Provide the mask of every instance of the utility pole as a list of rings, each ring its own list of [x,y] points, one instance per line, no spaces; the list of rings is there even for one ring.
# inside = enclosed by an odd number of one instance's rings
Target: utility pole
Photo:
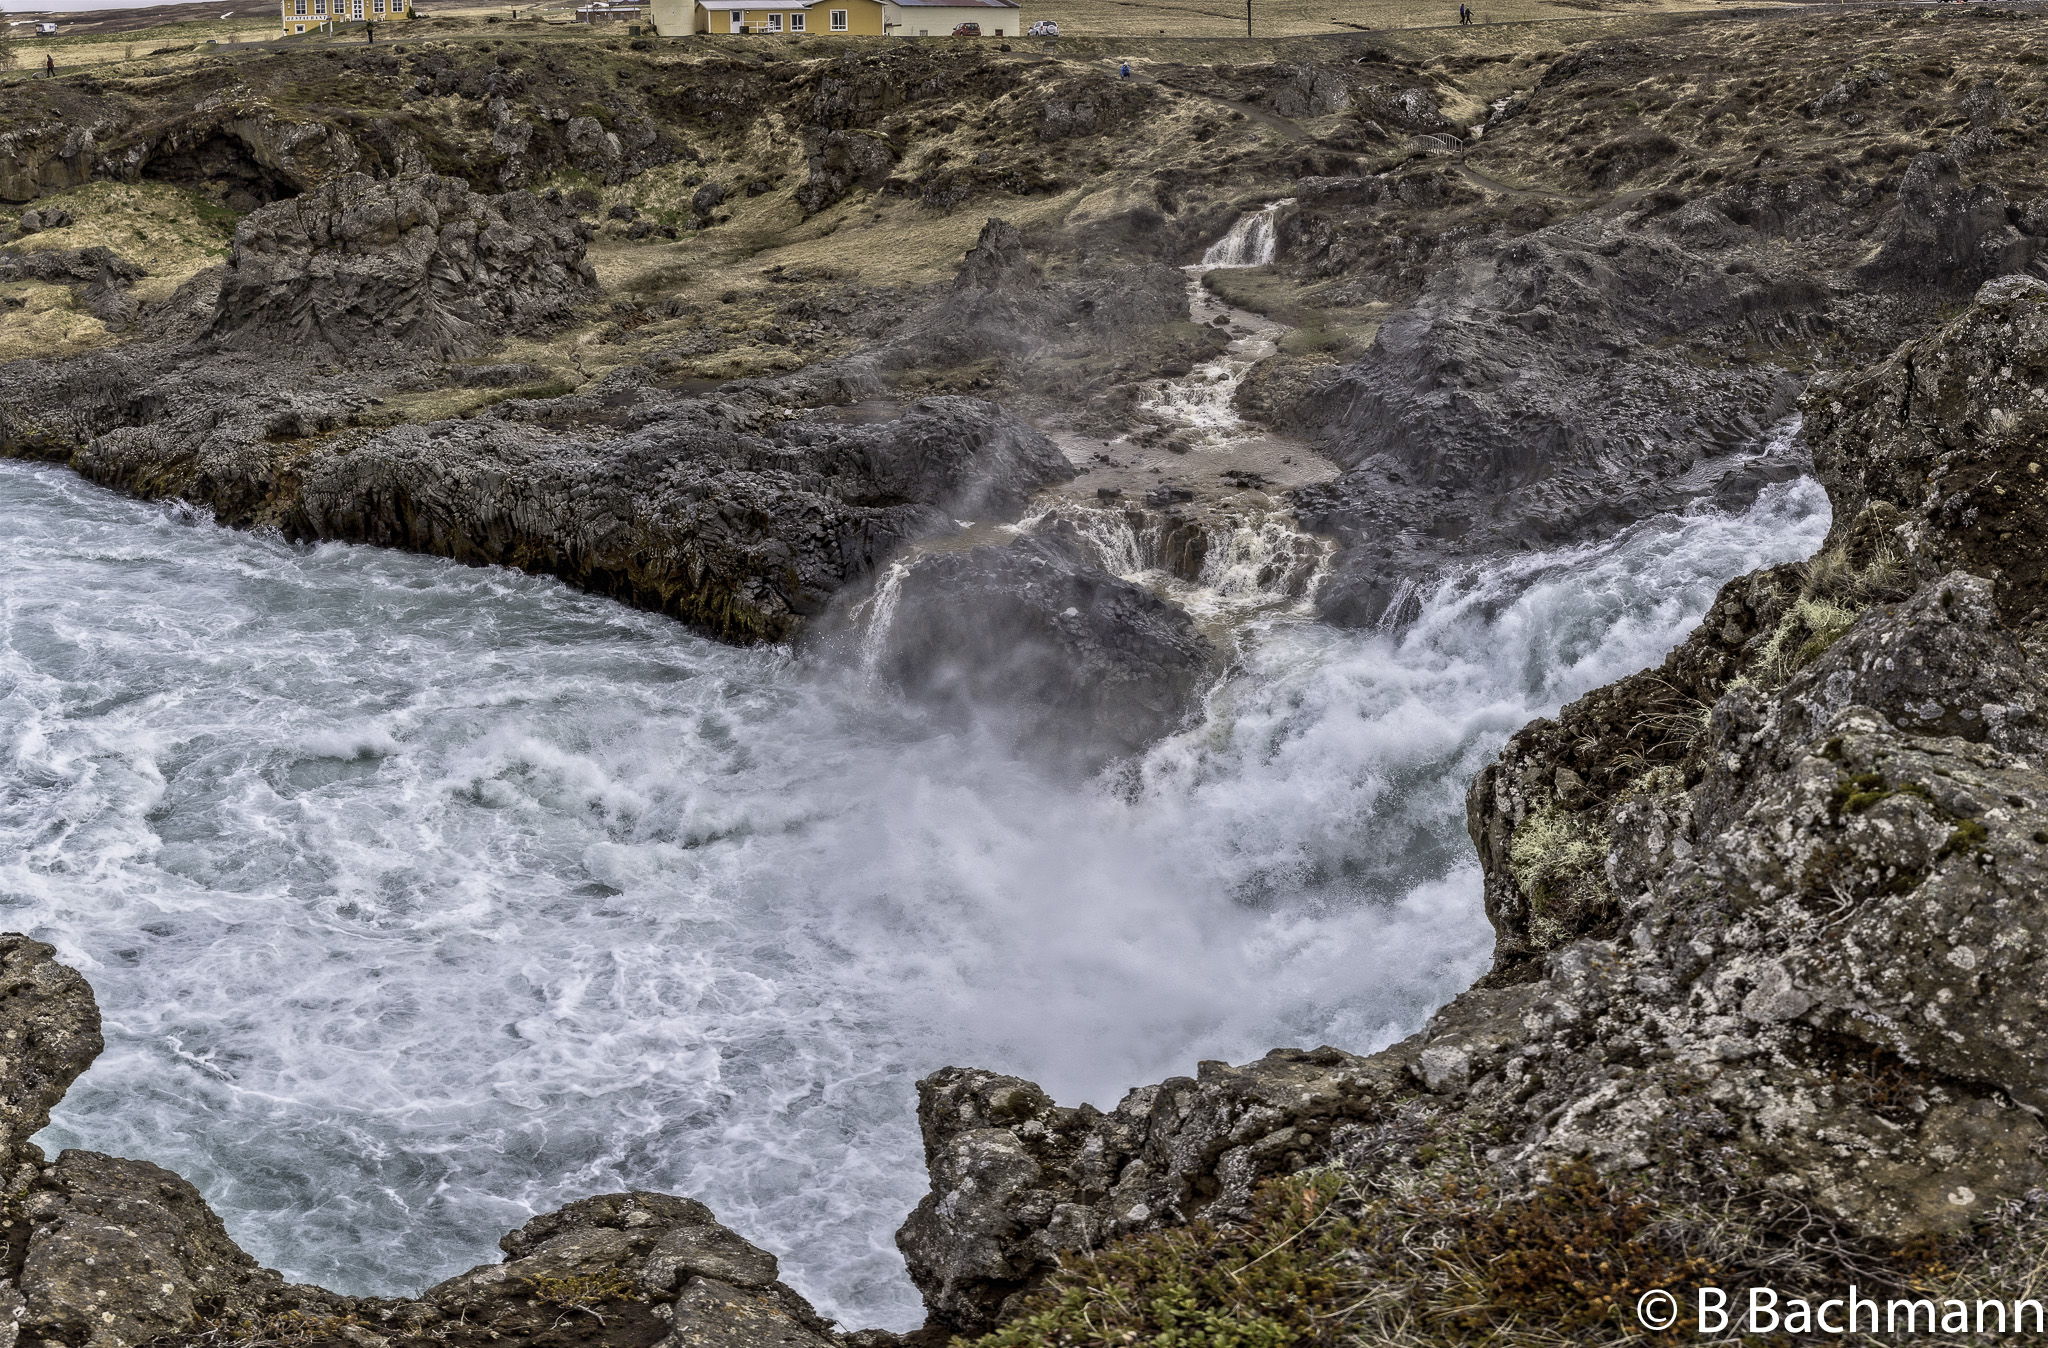
[[[1252,0],[1246,0],[1246,13],[1247,35],[1249,39],[1252,35]]]

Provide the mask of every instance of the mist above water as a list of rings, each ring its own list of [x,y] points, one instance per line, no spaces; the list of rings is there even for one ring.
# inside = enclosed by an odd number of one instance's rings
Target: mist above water
[[[56,471],[0,463],[0,923],[52,942],[94,982],[109,1044],[41,1140],[156,1160],[197,1182],[249,1250],[292,1276],[351,1291],[399,1292],[496,1256],[495,1238],[530,1215],[588,1193],[637,1187],[691,1194],[782,1258],[790,1282],[853,1325],[910,1326],[923,1318],[889,1237],[925,1188],[912,1083],[943,1064],[985,1065],[1038,1079],[1063,1101],[1112,1104],[1125,1087],[1283,1045],[1383,1046],[1483,970],[1490,944],[1462,812],[1466,780],[1530,717],[1661,657],[1730,575],[1811,552],[1826,527],[1825,499],[1810,483],[1775,490],[1749,514],[1656,521],[1610,544],[1517,559],[1438,588],[1405,635],[1336,631],[1288,614],[1255,621],[1204,725],[1159,747],[1115,790],[1047,780],[985,740],[933,731],[852,676],[811,669],[782,651],[730,649],[550,581],[366,548],[292,546],[115,497]]]

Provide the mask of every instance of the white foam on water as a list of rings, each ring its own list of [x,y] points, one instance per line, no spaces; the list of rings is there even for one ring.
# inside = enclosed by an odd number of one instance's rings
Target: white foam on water
[[[1119,790],[1051,781],[982,740],[933,733],[852,676],[817,673],[780,650],[733,650],[550,581],[366,548],[293,546],[111,496],[55,470],[0,463],[0,923],[51,941],[94,982],[109,1044],[40,1141],[156,1160],[197,1182],[249,1250],[291,1276],[351,1291],[403,1292],[496,1256],[495,1238],[533,1213],[589,1193],[636,1187],[692,1194],[782,1259],[790,1281],[850,1324],[907,1327],[922,1319],[890,1234],[925,1189],[912,1084],[947,1063],[1032,1076],[1064,1100],[1111,1104],[1125,1087],[1286,1044],[1373,1049],[1408,1031],[1484,967],[1490,945],[1461,805],[1469,776],[1528,718],[1662,656],[1730,575],[1812,551],[1827,519],[1811,483],[1774,490],[1749,514],[1656,521],[1611,544],[1520,558],[1439,586],[1405,635],[1333,630],[1286,614],[1262,618],[1201,727],[1156,748]]]

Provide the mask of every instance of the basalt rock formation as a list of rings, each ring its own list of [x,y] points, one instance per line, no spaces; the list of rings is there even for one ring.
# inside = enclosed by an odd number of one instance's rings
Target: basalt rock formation
[[[1704,360],[1687,343],[1764,347],[1847,341],[1885,350],[1913,329],[1902,313],[1931,310],[1940,296],[2037,266],[2048,226],[2012,209],[1996,183],[1965,184],[1953,159],[1933,151],[1914,158],[1889,212],[1867,213],[1819,183],[1774,192],[1726,191],[1675,207],[1655,196],[1546,227],[1507,244],[1475,241],[1432,277],[1416,300],[1386,320],[1364,360],[1326,374],[1287,415],[1322,432],[1345,476],[1298,498],[1302,520],[1346,545],[1319,605],[1327,618],[1346,623],[1377,623],[1414,585],[1455,560],[1604,536],[1627,523],[1704,499],[1738,509],[1764,484],[1802,471],[1796,451],[1759,461],[1773,426],[1789,414],[1803,382],[1775,362]],[[1800,256],[1786,244],[1819,238],[1830,243]]]
[[[548,324],[589,289],[585,225],[527,192],[481,198],[457,180],[429,176],[382,181],[355,177],[260,210],[242,220],[206,329],[68,362],[20,362],[5,373],[0,453],[64,461],[90,479],[147,497],[177,497],[208,508],[224,523],[273,527],[294,538],[362,541],[560,576],[586,588],[677,616],[729,641],[793,639],[843,585],[866,577],[907,540],[951,529],[954,518],[1013,519],[1031,492],[1073,472],[1047,437],[990,403],[955,396],[918,400],[885,420],[841,419],[834,408],[873,391],[873,374],[857,364],[696,397],[664,387],[649,369],[624,369],[575,391],[531,382],[524,366],[474,367],[451,378],[509,388],[509,396],[470,416],[391,426],[378,410],[423,361],[469,352],[492,337]],[[103,289],[114,258],[103,249],[26,255],[7,264],[52,276],[96,269]],[[207,275],[154,315],[161,319],[206,310]]]
[[[727,640],[789,640],[843,584],[864,577],[906,540],[949,527],[958,514],[1010,518],[1033,489],[1072,472],[1046,437],[991,404],[961,397],[921,400],[890,421],[846,424],[827,413],[793,416],[759,393],[691,398],[621,375],[570,397],[504,400],[479,417],[375,429],[376,397],[347,379],[283,388],[255,357],[164,365],[122,353],[17,373],[0,440],[5,453],[62,460],[88,478],[146,497],[177,497],[211,509],[223,523],[276,527],[292,538],[367,542],[560,576],[585,588],[675,615]]]
[[[2047,274],[2048,214],[2037,203],[2040,108],[2012,80],[1949,63],[1935,25],[1903,14],[1828,30],[1829,59],[1807,65],[1805,38],[1774,37],[1783,68],[1747,82],[1695,61],[1704,54],[1671,37],[1593,43],[1554,59],[1494,109],[1461,158],[1418,159],[1364,174],[1302,177],[1281,226],[1281,267],[1326,294],[1393,305],[1366,350],[1344,361],[1306,355],[1279,361],[1246,384],[1245,410],[1314,438],[1345,474],[1297,497],[1302,522],[1343,545],[1318,606],[1331,621],[1366,625],[1411,616],[1413,591],[1447,569],[1499,552],[1600,538],[1627,523],[1703,500],[1740,508],[1763,483],[1802,471],[1799,448],[1757,459],[1811,374],[1879,356],[1924,330],[1941,308],[2000,274]]]
[[[1523,730],[1473,785],[1469,811],[1500,946],[1494,971],[1411,1038],[1375,1055],[1292,1051],[1135,1091],[1112,1113],[1057,1107],[1030,1082],[950,1068],[923,1082],[920,1107],[934,1189],[898,1238],[937,1318],[971,1332],[1015,1316],[1060,1259],[1124,1233],[1242,1217],[1259,1180],[1334,1160],[1367,1189],[1400,1174],[1510,1193],[1584,1162],[1663,1202],[1709,1201],[1727,1222],[1822,1224],[1837,1248],[1886,1252],[1994,1222],[2048,1178],[2041,1026],[2048,1023],[2048,635],[2041,607],[2043,387],[2048,387],[2048,284],[2011,277],[1987,284],[1968,313],[1872,369],[1821,384],[1804,402],[1818,471],[1837,509],[1833,534],[1815,561],[1738,578],[1664,667],[1614,684]]]
[[[420,358],[449,359],[474,354],[504,334],[559,324],[576,303],[593,298],[597,289],[583,250],[591,228],[561,207],[521,191],[484,198],[458,179],[424,175],[382,180],[351,173],[296,197],[257,210],[240,221],[224,273],[210,337],[223,348],[361,365]]]
[[[908,562],[887,600],[886,621],[875,634],[874,669],[902,692],[949,721],[983,724],[1015,740],[1036,757],[1089,770],[1142,749],[1193,719],[1217,656],[1186,613],[1138,585],[1110,575],[1086,559],[1078,543],[1054,533],[1030,537],[1012,544],[932,553]]]

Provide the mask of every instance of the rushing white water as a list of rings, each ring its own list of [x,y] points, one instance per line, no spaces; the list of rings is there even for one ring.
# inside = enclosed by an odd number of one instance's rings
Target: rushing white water
[[[1294,198],[1287,198],[1240,217],[1226,234],[1206,250],[1201,266],[1205,268],[1243,268],[1270,265],[1275,259],[1278,237],[1277,222],[1280,211],[1294,202]]]
[[[1656,521],[1611,544],[1519,559],[1439,590],[1400,638],[1272,617],[1213,697],[1206,725],[1158,747],[1119,791],[1050,782],[982,740],[934,733],[865,688],[771,651],[730,649],[549,581],[365,548],[291,546],[111,496],[56,471],[0,462],[0,922],[50,940],[94,981],[109,1044],[41,1140],[157,1160],[195,1180],[250,1250],[291,1275],[350,1290],[399,1291],[488,1259],[502,1230],[577,1195],[633,1186],[693,1194],[778,1255],[795,1285],[853,1324],[912,1325],[921,1316],[889,1237],[924,1189],[912,1083],[949,1062],[1033,1076],[1063,1100],[1111,1103],[1124,1087],[1286,1043],[1371,1049],[1407,1032],[1484,966],[1489,943],[1461,807],[1466,780],[1528,718],[1661,656],[1731,574],[1812,550],[1827,512],[1810,483],[1775,490],[1750,514]]]
[[[1227,323],[1234,337],[1219,355],[1196,366],[1188,376],[1162,381],[1140,407],[1183,428],[1185,446],[1197,452],[1228,449],[1256,434],[1241,418],[1233,405],[1236,391],[1252,368],[1275,352],[1280,338],[1290,330],[1284,325],[1226,304],[1204,286],[1203,276],[1218,269],[1266,266],[1274,262],[1278,241],[1278,216],[1295,201],[1290,197],[1241,216],[1224,236],[1206,250],[1202,262],[1186,267],[1191,320],[1199,324]]]

